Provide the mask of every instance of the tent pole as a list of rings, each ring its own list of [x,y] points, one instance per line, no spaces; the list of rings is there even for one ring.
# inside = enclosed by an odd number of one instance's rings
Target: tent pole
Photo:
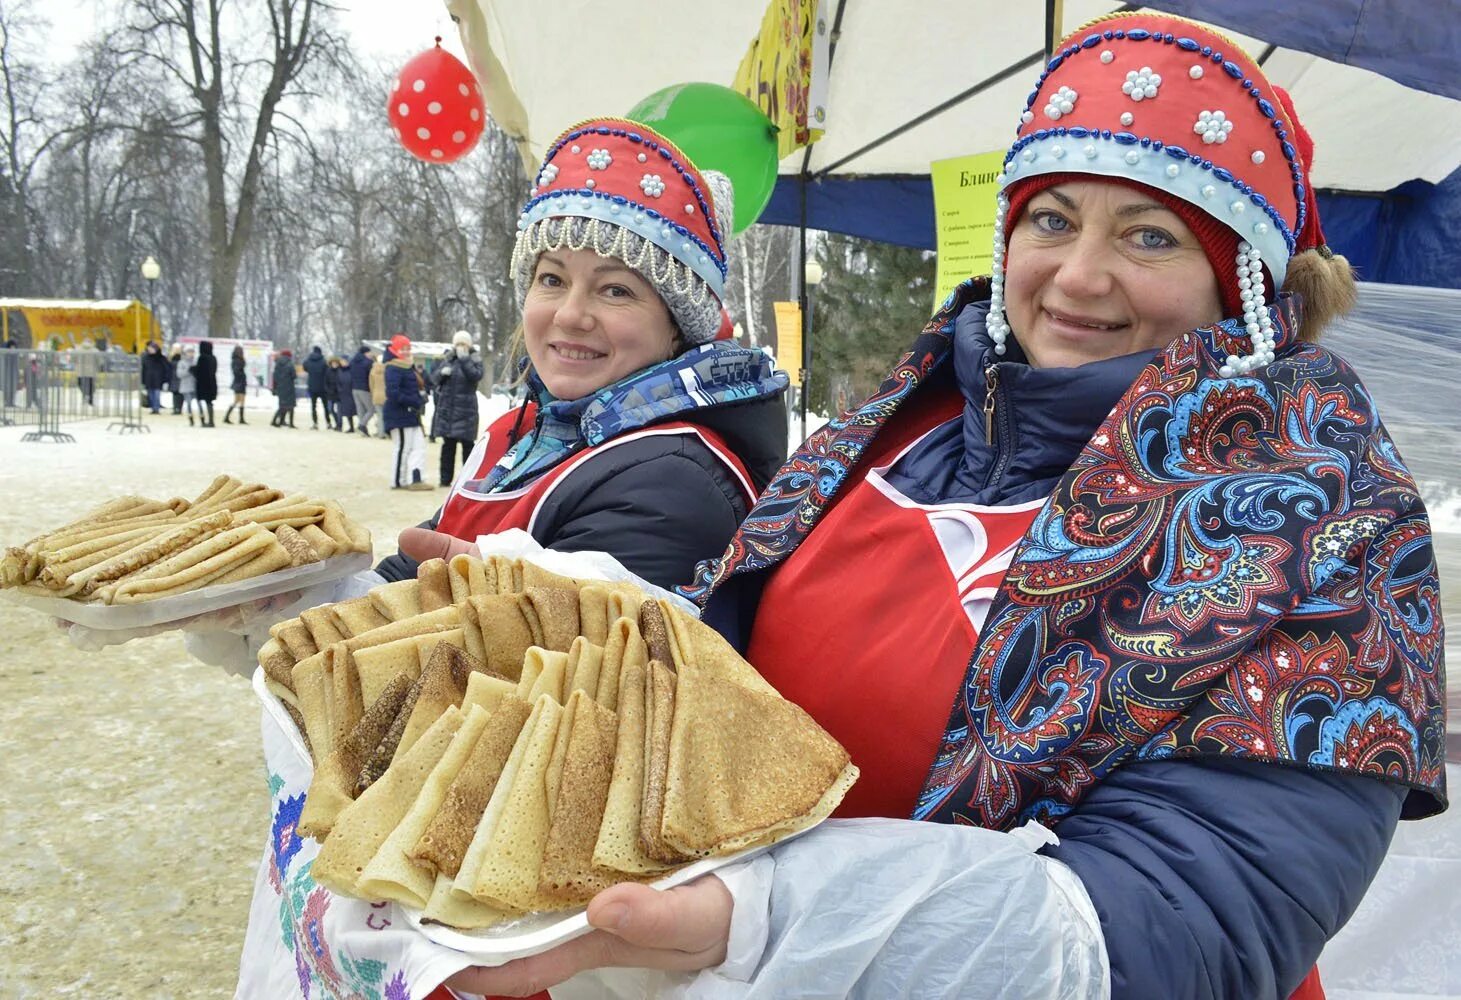
[[[1063,36],[1062,28],[1063,16],[1063,0],[1045,0],[1045,58],[1049,61],[1053,56],[1055,47]]]
[[[800,428],[800,437],[804,442],[807,434],[809,380],[812,361],[811,329],[808,320],[808,300],[805,279],[807,256],[807,174],[804,167],[798,179],[799,203],[799,243],[798,268],[794,278],[797,289],[800,321],[802,329],[801,348],[802,353],[799,396]]]

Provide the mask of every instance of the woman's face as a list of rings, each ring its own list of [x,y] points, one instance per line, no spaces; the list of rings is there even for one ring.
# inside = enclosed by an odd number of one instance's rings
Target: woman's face
[[[579,399],[634,372],[671,357],[675,353],[678,334],[666,304],[648,282],[622,262],[585,250],[564,249],[540,255],[523,310],[524,343],[534,368],[550,392],[559,399]]]
[[[1221,320],[1222,308],[1217,278],[1197,239],[1179,216],[1136,188],[1098,181],[1061,183],[1034,196],[1011,228],[1005,282],[1005,309],[1011,331],[1035,367],[1073,367],[1095,361],[1163,347],[1183,332]]]

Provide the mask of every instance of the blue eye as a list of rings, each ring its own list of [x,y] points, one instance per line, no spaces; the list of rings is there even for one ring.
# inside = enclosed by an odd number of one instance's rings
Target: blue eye
[[[1069,231],[1070,227],[1068,220],[1053,211],[1041,210],[1032,214],[1032,221],[1038,230],[1048,233],[1063,233]]]
[[[1145,249],[1169,249],[1177,245],[1172,236],[1163,230],[1155,228],[1142,228],[1138,234],[1138,241],[1140,246]]]
[[[603,290],[605,294],[612,298],[619,298],[632,297],[632,292],[625,286],[616,284],[605,286]]]
[[[559,276],[550,272],[545,272],[538,275],[538,283],[545,287],[557,287],[562,284]]]

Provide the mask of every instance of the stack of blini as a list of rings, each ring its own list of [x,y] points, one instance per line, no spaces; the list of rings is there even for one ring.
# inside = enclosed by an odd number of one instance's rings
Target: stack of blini
[[[630,585],[570,580],[516,560],[460,557],[423,563],[417,580],[384,585],[361,599],[315,609],[279,626],[259,657],[270,689],[281,698],[306,737],[316,766],[298,830],[322,842],[312,877],[337,892],[373,901],[392,900],[422,911],[423,919],[465,929],[484,928],[526,913],[574,908],[617,881],[653,881],[693,860],[774,842],[829,816],[858,775],[845,750],[798,707],[785,700],[711,628]]]
[[[344,552],[372,550],[368,531],[347,519],[337,504],[243,482],[227,475],[218,477],[195,499],[152,500],[130,495],[103,504],[77,520],[6,551],[0,563],[0,585],[46,596],[109,604],[129,604],[169,597],[210,586],[239,582],[293,566],[316,562]]]

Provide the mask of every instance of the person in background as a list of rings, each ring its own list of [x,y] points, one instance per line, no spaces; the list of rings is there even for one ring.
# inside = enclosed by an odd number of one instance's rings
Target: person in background
[[[195,424],[193,403],[196,396],[196,382],[194,372],[197,356],[195,347],[190,344],[182,347],[180,355],[176,349],[171,364],[173,376],[173,391],[175,400],[181,400],[180,406],[175,404],[175,413],[186,411],[190,427]],[[200,406],[199,411],[200,417],[202,412]]]
[[[306,374],[306,385],[309,398],[312,429],[319,430],[319,415],[318,410],[322,405],[326,412],[326,422],[329,423],[328,406],[325,402],[326,376],[327,363],[321,345],[315,344],[302,364]]]
[[[326,427],[335,430],[340,430],[339,407],[340,390],[337,375],[342,362],[340,358],[332,355],[328,359],[323,375],[323,393]]]
[[[161,346],[156,340],[146,343],[141,361],[140,376],[141,384],[146,395],[148,407],[154,416],[161,413],[161,392],[168,384],[171,377],[171,370],[168,359],[162,352]]]
[[[372,403],[381,413],[381,428],[378,437],[383,439],[389,437],[389,430],[385,425],[384,412],[383,408],[387,400],[385,377],[386,372],[385,360],[375,360],[371,367],[369,375],[369,389]]]
[[[86,343],[72,352],[78,388],[83,398],[84,404],[89,407],[94,407],[96,378],[101,368],[102,357],[101,348],[103,341],[97,341],[95,346]]]
[[[414,366],[411,341],[402,333],[392,338],[384,356],[383,375],[385,398],[383,409],[383,424],[394,443],[392,451],[392,489],[430,490],[433,486],[424,480],[425,443],[420,418],[426,402],[424,379]]]
[[[235,345],[230,355],[231,387],[234,399],[225,414],[225,424],[231,423],[231,415],[236,407],[238,411],[240,426],[245,424],[244,412],[247,395],[247,379],[245,354],[242,345]]]
[[[211,428],[215,426],[214,407],[218,392],[217,377],[217,361],[211,340],[204,340],[199,343],[197,360],[193,367],[192,372],[195,382],[195,393],[198,404],[198,416],[200,426]]]
[[[362,344],[349,361],[350,385],[354,410],[358,419],[359,431],[365,436],[370,437],[369,420],[377,412],[371,390],[370,375],[375,364],[374,352],[368,345]]]
[[[172,396],[172,411],[175,416],[183,412],[185,400],[183,389],[183,374],[184,353],[180,345],[174,345],[167,360],[169,366],[167,387]]]
[[[442,487],[451,487],[453,479],[456,453],[460,449],[461,459],[465,463],[478,436],[479,413],[478,387],[483,375],[483,363],[467,331],[461,330],[453,335],[451,352],[438,361],[431,374],[435,405],[432,421],[432,436],[441,439],[439,482]]]
[[[355,433],[356,406],[355,395],[352,389],[353,375],[349,362],[340,358],[337,370],[332,374],[337,390],[336,431],[347,430],[344,425],[348,420],[348,433]]]
[[[273,392],[276,398],[277,408],[270,425],[276,427],[288,426],[294,428],[294,408],[296,404],[296,369],[291,349],[286,348],[279,351],[275,361],[273,372]]]

